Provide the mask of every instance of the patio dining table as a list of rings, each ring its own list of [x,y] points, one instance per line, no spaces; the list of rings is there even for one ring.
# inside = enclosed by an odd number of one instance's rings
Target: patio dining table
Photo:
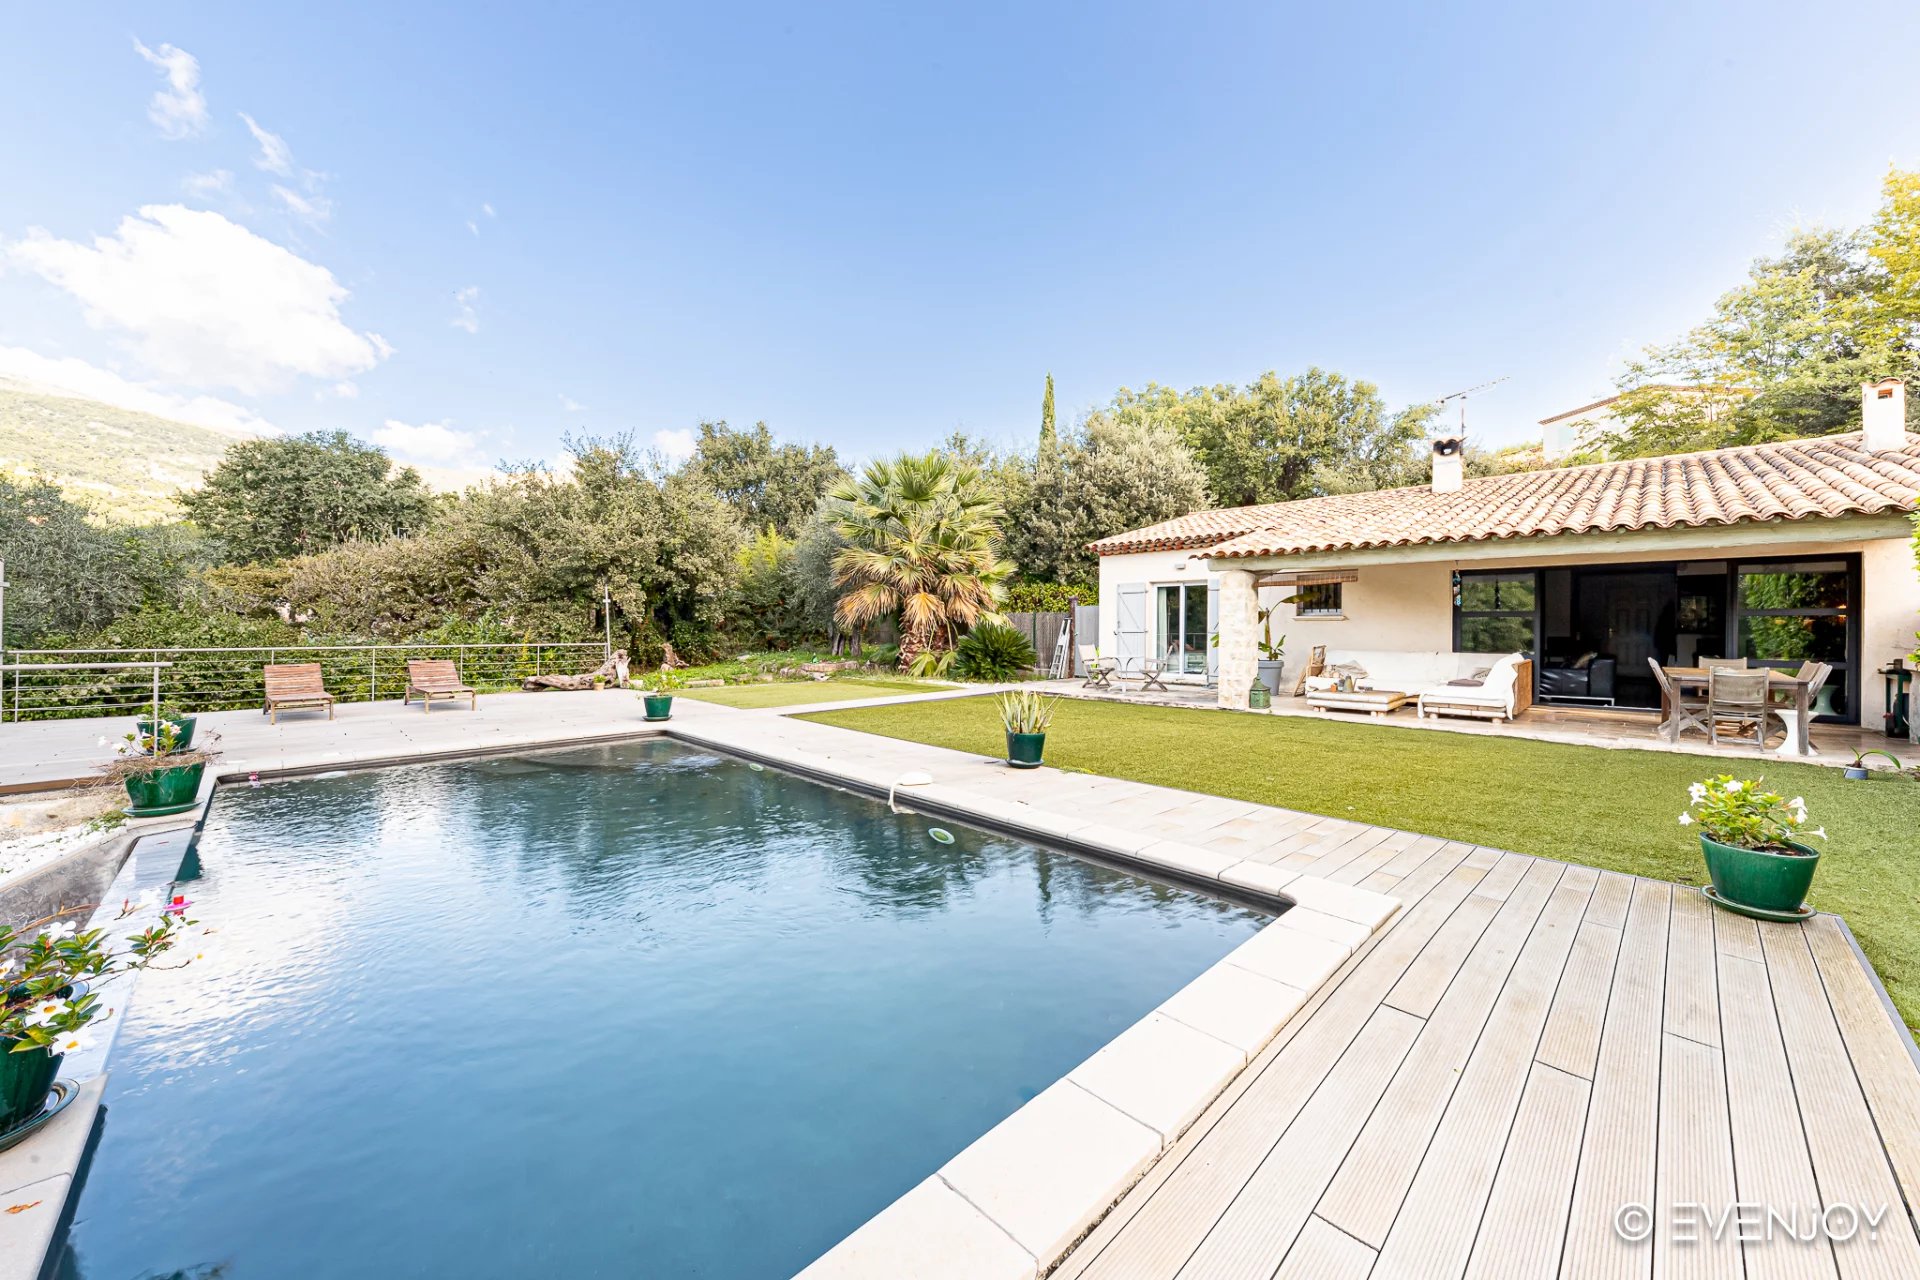
[[[1781,703],[1783,711],[1791,704],[1793,715],[1781,715],[1786,728],[1786,738],[1778,749],[1779,753],[1806,756],[1819,755],[1810,742],[1811,698],[1808,681],[1793,673],[1773,668],[1755,668],[1767,670],[1769,698]],[[1675,688],[1683,693],[1689,690],[1707,691],[1710,672],[1704,667],[1668,666],[1663,669]],[[1671,724],[1675,713],[1663,691],[1661,712],[1663,729]]]

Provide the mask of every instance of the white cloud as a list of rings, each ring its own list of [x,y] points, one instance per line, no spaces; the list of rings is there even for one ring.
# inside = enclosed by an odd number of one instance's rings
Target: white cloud
[[[240,117],[247,126],[260,150],[254,162],[257,167],[265,171],[290,177],[294,171],[292,153],[283,138],[261,127],[251,115],[241,111]]]
[[[652,444],[655,449],[670,459],[677,460],[689,457],[695,452],[695,441],[694,432],[690,429],[667,430],[663,429],[655,432],[652,437]]]
[[[457,291],[454,296],[457,309],[455,316],[450,323],[454,327],[462,329],[470,334],[477,333],[480,326],[476,306],[480,291],[478,286],[468,286]]]
[[[496,212],[494,206],[489,202],[483,202],[481,209],[485,216],[492,218],[496,216]]]
[[[372,441],[399,456],[417,461],[451,466],[474,465],[480,460],[479,437],[473,433],[454,429],[450,422],[426,423],[417,426],[389,418],[382,426],[371,433]]]
[[[332,201],[323,195],[304,196],[279,183],[272,186],[273,193],[287,210],[308,221],[316,224],[324,222],[330,218],[332,213]]]
[[[559,393],[559,399],[564,410],[568,412],[582,412],[586,410],[586,406],[576,401],[564,393]]]
[[[155,92],[149,104],[148,117],[164,137],[175,140],[196,136],[205,130],[208,120],[207,103],[199,88],[200,72],[198,61],[194,56],[170,44],[163,44],[152,50],[137,39],[133,45],[142,58],[165,75],[167,86]]]
[[[357,399],[360,392],[358,385],[351,381],[342,381],[335,384],[331,389],[334,396],[340,399]]]
[[[469,219],[466,223],[467,228],[476,237],[480,235],[480,230],[478,224],[473,220]]]
[[[181,395],[153,385],[133,382],[112,371],[73,357],[48,357],[24,348],[0,346],[0,377],[37,392],[71,396],[241,435],[271,434],[278,429],[242,405],[204,395]]]
[[[327,270],[213,212],[153,204],[122,220],[114,235],[95,237],[91,244],[59,239],[36,227],[21,239],[0,245],[0,260],[39,275],[76,298],[90,326],[121,335],[142,364],[165,379],[195,387],[225,386],[251,395],[281,390],[299,376],[340,379],[369,370],[392,352],[380,335],[350,329],[338,312],[349,291]]]
[[[181,185],[189,194],[202,198],[224,193],[232,189],[233,173],[225,169],[217,169],[208,172],[192,174],[183,179]]]

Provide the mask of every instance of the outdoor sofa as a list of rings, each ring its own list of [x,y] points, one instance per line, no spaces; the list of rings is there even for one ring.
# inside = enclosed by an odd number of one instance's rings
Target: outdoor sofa
[[[1351,674],[1357,690],[1398,691],[1415,703],[1419,716],[1457,715],[1509,720],[1531,704],[1531,662],[1522,654],[1485,654],[1419,651],[1329,650],[1322,674],[1305,678],[1305,695],[1309,704],[1323,710],[1362,710],[1336,691],[1343,675]]]

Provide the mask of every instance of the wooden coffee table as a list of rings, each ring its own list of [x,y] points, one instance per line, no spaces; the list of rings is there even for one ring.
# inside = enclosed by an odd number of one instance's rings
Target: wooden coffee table
[[[1388,715],[1407,704],[1411,699],[1410,695],[1402,691],[1365,689],[1346,692],[1329,690],[1312,692],[1307,695],[1308,704],[1323,712],[1342,711],[1364,712],[1376,717]]]

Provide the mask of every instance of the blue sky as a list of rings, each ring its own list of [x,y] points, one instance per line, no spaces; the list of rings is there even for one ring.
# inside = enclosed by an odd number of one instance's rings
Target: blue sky
[[[419,461],[453,466],[554,454],[562,431],[628,431],[669,444],[704,417],[767,421],[781,437],[826,440],[855,458],[965,430],[1002,441],[1031,435],[1048,370],[1068,418],[1148,380],[1184,386],[1320,365],[1376,381],[1394,406],[1507,375],[1469,411],[1483,443],[1526,438],[1535,420],[1606,393],[1623,356],[1682,330],[1795,222],[1863,220],[1887,164],[1920,165],[1920,81],[1909,64],[1920,12],[1910,3],[1849,3],[1810,13],[1787,4],[1615,4],[1562,15],[1540,5],[1003,5],[864,7],[337,3],[322,7],[224,3],[7,6],[0,81],[0,375],[65,384],[206,420],[349,429]]]

